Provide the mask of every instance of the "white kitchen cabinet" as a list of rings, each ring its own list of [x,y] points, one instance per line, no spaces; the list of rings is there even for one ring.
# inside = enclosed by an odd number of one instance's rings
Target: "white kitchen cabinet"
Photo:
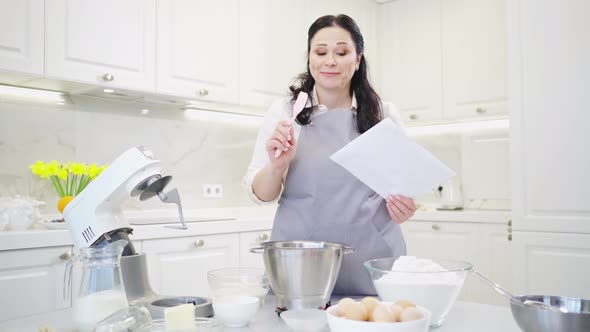
[[[45,1],[45,25],[46,29],[45,42],[46,77],[120,88],[151,92],[155,91],[155,0],[131,0],[127,1],[107,0],[102,1],[82,0],[73,1],[61,0]]]
[[[239,235],[235,233],[226,234],[146,240],[142,241],[142,251],[147,254],[149,280],[155,292],[162,295],[191,296],[201,296],[210,297],[210,293],[207,278],[207,272],[215,269],[239,267]]]
[[[587,105],[590,101],[588,90],[590,39],[586,37],[590,26],[587,15],[590,11],[590,2],[582,0],[544,1],[517,0],[507,2],[508,16],[508,51],[511,130],[512,190],[514,259],[516,292],[526,294],[546,294],[590,298],[587,275],[590,270],[590,177],[588,173],[590,162],[586,146],[590,139],[590,116]]]
[[[441,29],[443,96],[444,104],[443,111],[445,119],[470,118],[490,115],[507,114],[507,85],[506,78],[507,74],[506,37],[506,17],[505,0],[443,0],[441,4],[442,16]]]
[[[590,27],[587,15],[590,11],[590,2],[582,0],[550,1],[535,2],[520,0],[509,4],[510,16],[510,107],[511,121],[512,199],[514,229],[521,231],[536,231],[590,234],[590,156],[588,152],[590,125],[588,82],[590,75],[590,39],[586,37]]]
[[[283,0],[250,0],[248,1],[240,1],[239,38],[240,59],[239,63],[240,81],[240,104],[268,108],[274,99],[286,96],[289,91],[288,87],[295,77],[306,70],[306,54],[307,50],[306,39],[305,12],[305,7],[299,2]]]
[[[413,220],[402,224],[402,228],[407,247],[407,255],[435,259],[461,260],[471,263],[475,269],[509,289],[510,281],[511,262],[509,252],[511,243],[508,237],[508,224],[489,224],[465,222],[442,222],[420,221]],[[460,296],[461,300],[484,303],[507,304],[502,298],[498,298],[489,287],[472,275],[468,274]]]
[[[474,118],[503,115],[507,113],[506,51],[505,0],[399,0],[380,5],[378,30],[380,53],[377,70],[380,94],[382,98],[397,105],[407,123]]]
[[[230,104],[238,102],[238,62],[240,53],[238,49],[239,9],[238,0],[221,0],[217,1],[199,0],[157,0],[157,92],[170,95],[176,95],[199,100],[221,102]]]
[[[251,248],[256,247],[262,242],[267,241],[270,239],[271,230],[261,230],[263,231],[245,232],[239,234],[240,240],[240,249],[239,253],[240,257],[239,266],[242,267],[247,267],[264,268],[263,258],[262,254],[256,253],[252,253],[248,250]]]
[[[477,243],[479,250],[476,261],[474,263],[474,268],[485,276],[497,283],[506,289],[510,291],[514,289],[513,280],[514,271],[513,258],[514,248],[512,240],[513,236],[510,230],[509,221],[505,224],[478,224],[478,239]],[[478,302],[499,305],[508,306],[509,302],[505,297],[475,277],[471,276],[471,284],[478,289]]]
[[[42,76],[44,69],[44,0],[24,0],[20,1],[0,0],[0,71],[11,71]]]
[[[410,124],[416,121],[435,121],[440,119],[442,115],[442,97],[441,40],[440,29],[441,19],[440,15],[441,7],[441,0],[399,0],[381,5],[378,18],[379,54],[378,64],[374,70],[378,77],[378,90],[382,99],[389,102],[393,102],[398,108],[406,123]]]
[[[70,298],[64,299],[64,289],[63,285],[66,261],[70,259],[72,246],[58,246],[53,247],[18,250],[9,250],[0,252],[0,301],[0,321],[66,308],[70,306]]]
[[[588,287],[588,271],[590,271],[590,234],[576,234],[531,232],[513,231],[514,259],[515,293],[524,294],[537,294],[556,295],[573,297],[590,298],[590,287]]]

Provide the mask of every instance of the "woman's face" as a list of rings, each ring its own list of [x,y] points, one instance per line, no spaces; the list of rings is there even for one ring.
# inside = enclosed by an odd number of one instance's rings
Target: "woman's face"
[[[322,28],[314,35],[311,41],[309,59],[309,70],[316,83],[316,85],[325,90],[332,90],[349,89],[351,79],[358,68],[360,61],[361,55],[357,54],[355,46],[350,34],[347,30],[337,26]]]

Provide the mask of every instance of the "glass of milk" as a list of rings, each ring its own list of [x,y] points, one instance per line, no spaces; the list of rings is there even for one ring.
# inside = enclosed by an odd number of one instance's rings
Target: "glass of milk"
[[[77,328],[81,331],[92,331],[98,322],[117,311],[128,307],[127,299],[122,280],[120,265],[120,261],[123,250],[129,241],[123,240],[118,240],[101,247],[96,247],[82,248],[75,262],[80,265],[82,274],[78,297],[73,306],[74,314],[74,318]]]
[[[364,267],[369,273],[378,294],[382,301],[393,302],[400,300],[409,300],[428,309],[431,313],[431,327],[437,327],[441,326],[460,293],[467,274],[473,266],[469,263],[460,261],[427,259],[410,256],[401,256],[397,258],[386,258],[371,260],[364,263]]]

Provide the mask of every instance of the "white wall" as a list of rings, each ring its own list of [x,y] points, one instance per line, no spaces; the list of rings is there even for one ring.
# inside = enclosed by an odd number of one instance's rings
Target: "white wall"
[[[86,98],[73,100],[74,104],[59,107],[36,104],[0,103],[0,195],[26,194],[47,202],[46,213],[56,212],[57,195],[47,180],[40,180],[30,173],[29,166],[38,160],[47,161],[54,159],[64,163],[70,161],[104,164],[109,163],[127,148],[137,145],[146,145],[162,162],[162,173],[174,176],[167,189],[177,187],[180,193],[184,209],[232,206],[247,206],[252,204],[241,188],[241,179],[250,160],[257,132],[257,127],[185,120],[180,110],[169,107],[150,106],[151,113],[146,116],[140,114],[143,105],[137,105]],[[224,195],[222,199],[203,199],[201,186],[205,184],[218,183],[223,185]],[[131,201],[128,208],[139,209],[168,207],[157,199],[152,199],[146,202]]]

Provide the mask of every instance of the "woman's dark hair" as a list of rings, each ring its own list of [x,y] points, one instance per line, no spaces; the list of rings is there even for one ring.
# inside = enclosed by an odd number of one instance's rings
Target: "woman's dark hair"
[[[359,28],[353,19],[346,15],[342,14],[337,16],[331,15],[322,16],[315,21],[309,28],[308,33],[307,46],[308,44],[307,68],[305,72],[297,76],[294,85],[290,86],[292,103],[296,100],[299,92],[304,91],[312,98],[311,92],[316,82],[309,71],[309,54],[311,50],[311,41],[315,34],[320,30],[327,27],[337,26],[346,30],[350,33],[356,48],[356,53],[361,56],[364,52],[364,40]],[[360,60],[359,68],[354,74],[351,80],[350,95],[354,92],[357,102],[357,128],[360,133],[363,133],[382,120],[381,100],[370,84],[368,78],[368,67],[363,54]],[[297,117],[297,122],[303,125],[311,123],[312,106],[303,110]]]

